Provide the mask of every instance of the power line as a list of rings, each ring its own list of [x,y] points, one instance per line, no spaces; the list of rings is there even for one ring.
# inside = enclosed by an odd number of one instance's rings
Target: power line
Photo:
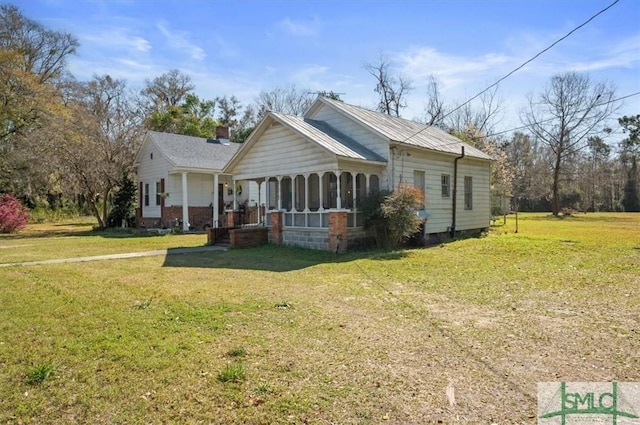
[[[621,0],[614,0],[612,3],[592,16],[580,25],[576,27],[544,49],[539,52],[535,55],[486,88],[455,108],[450,111],[440,119],[443,119],[471,102],[515,73],[561,42],[578,30],[586,25],[619,2]],[[405,141],[410,139],[425,130],[427,128],[424,128],[403,140]]]
[[[597,104],[592,107],[597,107],[606,105],[626,99],[635,96],[640,95],[640,91],[633,93],[614,99],[598,104]],[[525,129],[529,127],[529,125],[524,125],[522,126],[516,127],[506,130],[486,135],[485,137],[487,138],[507,133],[518,130]],[[540,124],[552,121],[556,118],[549,118],[547,119],[532,123],[533,124]],[[578,113],[586,111],[587,109],[576,111]]]

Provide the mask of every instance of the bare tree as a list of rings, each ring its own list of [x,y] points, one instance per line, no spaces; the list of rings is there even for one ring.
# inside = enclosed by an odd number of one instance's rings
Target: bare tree
[[[410,81],[402,77],[394,77],[391,73],[391,61],[385,56],[381,54],[379,64],[374,64],[366,63],[363,68],[375,78],[377,83],[374,91],[378,94],[380,98],[378,106],[378,111],[399,117],[401,109],[406,107],[406,95],[413,89]]]
[[[185,101],[187,95],[195,88],[191,81],[191,77],[182,73],[178,69],[174,69],[153,79],[152,81],[146,79],[145,86],[141,93],[143,97],[148,103],[148,108],[153,112],[157,111],[163,112],[172,107],[178,106]]]
[[[279,87],[275,88],[270,91],[262,91],[255,100],[257,107],[257,115],[258,119],[262,119],[269,111],[278,112],[293,115],[303,115],[312,104],[316,98],[315,94],[309,90],[297,89],[294,85],[286,87]]]
[[[438,82],[435,76],[431,75],[427,86],[426,95],[427,98],[425,108],[425,124],[442,128],[445,127],[443,120],[446,111],[442,97],[438,86]]]
[[[64,188],[72,194],[81,193],[87,201],[100,227],[105,227],[109,209],[111,193],[125,177],[132,171],[133,159],[141,141],[142,131],[142,124],[127,91],[125,81],[105,76],[96,76],[87,83],[77,83],[75,90],[69,90],[71,98],[67,103],[67,121],[57,123],[54,134],[55,142],[50,144],[52,157],[58,161],[58,178],[64,180]]]
[[[521,114],[521,120],[537,139],[549,146],[554,155],[551,201],[552,213],[557,216],[560,211],[560,193],[564,168],[569,157],[582,150],[587,144],[588,138],[603,133],[605,122],[617,108],[614,99],[615,89],[607,83],[592,83],[588,76],[572,72],[554,76],[544,90],[538,96],[528,95],[528,104]]]
[[[498,95],[498,86],[481,94],[475,102],[467,102],[451,109],[443,118],[446,126],[457,131],[462,131],[466,128],[472,127],[485,134],[491,134],[495,126],[495,123],[499,121],[501,113],[503,109],[503,101]]]
[[[22,58],[21,64],[23,71],[36,75],[39,83],[46,83],[60,77],[66,65],[67,56],[74,54],[79,45],[77,39],[68,33],[50,30],[38,23],[22,15],[18,8],[12,5],[0,5],[0,50],[18,52]]]

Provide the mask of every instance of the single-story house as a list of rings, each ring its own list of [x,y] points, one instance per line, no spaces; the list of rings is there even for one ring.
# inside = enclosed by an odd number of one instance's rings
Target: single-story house
[[[135,158],[139,197],[137,214],[138,226],[150,228],[165,228],[178,227],[184,230],[202,230],[208,227],[223,227],[227,225],[227,211],[249,203],[253,198],[258,199],[257,186],[235,181],[230,174],[223,171],[228,162],[242,145],[228,141],[228,130],[219,127],[216,131],[218,138],[210,139],[150,131],[146,133],[144,140]]]
[[[392,190],[402,184],[413,185],[424,192],[426,203],[417,215],[425,219],[424,232],[429,235],[483,229],[490,227],[490,176],[491,156],[439,129],[320,96],[303,117],[273,112],[268,113],[224,168],[223,172],[238,181],[251,181],[258,185],[260,192],[264,193],[265,216],[259,221],[269,227],[269,240],[274,243],[297,245],[318,249],[341,250],[366,238],[362,214],[358,211],[358,202],[370,191],[383,189]]]

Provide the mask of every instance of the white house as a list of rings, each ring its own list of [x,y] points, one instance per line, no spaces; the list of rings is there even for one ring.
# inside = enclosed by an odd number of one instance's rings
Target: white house
[[[427,203],[419,215],[426,219],[425,233],[452,233],[488,228],[490,224],[490,156],[439,129],[344,103],[320,96],[303,117],[271,112],[260,123],[224,168],[224,172],[239,181],[253,181],[266,193],[264,222],[270,227],[269,238],[271,242],[304,246],[319,249],[343,250],[365,236],[362,226],[362,214],[358,212],[358,202],[369,191],[381,189],[392,190],[402,184],[410,184],[422,190]]]
[[[225,226],[226,211],[257,197],[257,186],[250,187],[244,182],[233,181],[232,176],[222,170],[239,148],[239,144],[229,142],[228,138],[210,139],[149,131],[146,135],[135,159],[139,193],[138,225],[146,227],[172,227],[178,225],[184,230],[194,229],[201,230],[207,227]]]

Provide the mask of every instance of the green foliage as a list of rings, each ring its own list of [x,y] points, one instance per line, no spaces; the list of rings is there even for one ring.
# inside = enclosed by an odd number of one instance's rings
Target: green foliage
[[[199,137],[212,137],[218,124],[213,115],[215,107],[215,102],[211,100],[201,100],[197,95],[189,93],[185,96],[185,100],[182,104],[168,107],[166,110],[158,110],[153,112],[150,116],[147,122],[147,126],[150,130]]]
[[[242,363],[233,363],[231,364],[227,364],[225,368],[218,374],[218,380],[221,382],[226,383],[230,382],[235,383],[240,383],[246,379],[246,372]]]
[[[364,198],[360,205],[365,217],[365,228],[369,229],[375,238],[377,247],[396,247],[407,238],[412,235],[419,229],[420,221],[416,215],[416,211],[424,202],[422,191],[410,185],[401,185],[398,190],[390,193],[383,191],[371,194]]]
[[[231,349],[227,352],[227,356],[232,357],[242,357],[246,355],[246,349],[242,346],[238,346]]]
[[[13,233],[23,229],[27,224],[29,216],[27,209],[20,203],[20,201],[10,194],[6,194],[0,197],[0,233]]]
[[[38,364],[33,366],[27,374],[26,383],[32,385],[40,384],[51,377],[55,371],[56,367],[51,361],[46,363]]]
[[[135,204],[137,191],[136,186],[132,179],[128,175],[124,174],[122,178],[117,192],[116,193],[113,200],[113,207],[107,219],[107,227],[120,227],[124,221],[129,228],[135,225]]]

